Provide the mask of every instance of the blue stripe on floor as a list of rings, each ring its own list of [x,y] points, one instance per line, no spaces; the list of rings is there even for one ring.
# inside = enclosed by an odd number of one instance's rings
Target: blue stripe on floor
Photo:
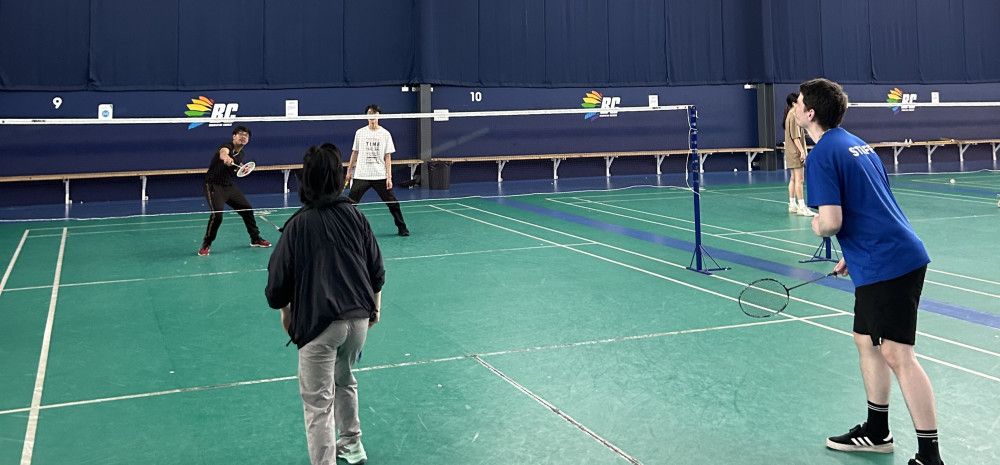
[[[553,218],[681,250],[694,252],[694,243],[599,220],[522,202],[508,198],[494,198],[496,203]],[[709,254],[716,259],[757,269],[798,280],[807,281],[820,277],[820,273],[721,249],[705,247]],[[1000,316],[968,308],[922,298],[920,308],[926,311],[981,325],[1000,329]],[[832,278],[818,281],[817,284],[847,292],[853,292],[854,287],[849,279]]]

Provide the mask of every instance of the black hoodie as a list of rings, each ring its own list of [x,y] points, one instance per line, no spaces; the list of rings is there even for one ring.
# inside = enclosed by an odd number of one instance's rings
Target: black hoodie
[[[371,318],[375,311],[375,294],[383,288],[385,272],[379,247],[368,222],[362,213],[344,199],[339,199],[331,205],[300,210],[286,222],[281,236],[270,258],[268,269],[268,281],[265,293],[269,306],[278,310],[291,303],[291,323],[289,329],[290,340],[301,348],[323,332],[332,321],[359,318]]]

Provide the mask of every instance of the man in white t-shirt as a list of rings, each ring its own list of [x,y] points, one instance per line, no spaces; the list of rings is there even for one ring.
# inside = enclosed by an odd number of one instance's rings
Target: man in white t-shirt
[[[368,125],[357,130],[354,139],[351,157],[348,165],[345,183],[351,186],[348,196],[353,203],[358,203],[369,188],[373,188],[391,212],[400,236],[409,236],[410,233],[405,223],[398,201],[392,192],[391,157],[395,150],[391,134],[384,128],[378,125],[378,118],[368,119]],[[373,115],[381,114],[379,107],[373,104],[366,107],[366,114]]]

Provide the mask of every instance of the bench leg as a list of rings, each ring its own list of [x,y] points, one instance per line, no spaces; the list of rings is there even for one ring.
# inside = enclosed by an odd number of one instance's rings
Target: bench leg
[[[148,201],[149,198],[147,194],[147,176],[143,175],[144,176],[140,176],[141,182],[141,201],[144,202]]]
[[[656,171],[657,175],[661,175],[662,174],[661,167],[662,162],[665,158],[667,156],[663,155],[656,155]]]
[[[552,158],[553,166],[553,180],[557,180],[558,178],[558,170],[559,166],[561,163],[562,159],[554,158],[553,160]]]
[[[603,158],[605,158],[606,172],[606,177],[610,177],[610,168],[613,162],[617,157],[611,156],[607,156]]]
[[[995,143],[991,143],[992,152],[992,156],[994,164],[996,163],[997,159],[998,148],[999,150],[1000,148],[1000,144],[993,142]]]
[[[288,193],[289,193],[288,183],[290,175],[290,170],[286,169],[284,169],[283,171],[282,169],[283,175],[283,193],[287,194]]]
[[[508,161],[499,160],[497,161],[498,167],[497,178],[497,182],[500,183],[503,181],[502,174],[502,172],[507,162]]]
[[[707,158],[708,154],[699,153],[699,170],[700,174],[705,172],[704,167],[705,162]]]

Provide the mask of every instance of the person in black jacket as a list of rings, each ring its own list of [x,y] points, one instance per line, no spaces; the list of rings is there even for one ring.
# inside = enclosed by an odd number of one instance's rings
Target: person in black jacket
[[[223,219],[223,210],[227,204],[242,217],[249,235],[251,247],[270,247],[271,243],[260,236],[251,205],[239,188],[233,181],[237,166],[243,163],[245,155],[244,149],[250,138],[250,130],[244,126],[236,126],[232,132],[232,141],[221,144],[214,154],[205,178],[205,195],[211,212],[205,235],[198,256],[207,256]]]
[[[309,149],[304,158],[299,195],[304,206],[288,220],[268,264],[268,281],[265,293],[270,307],[281,310],[281,320],[290,338],[298,347],[300,393],[303,401],[308,450],[313,465],[334,465],[338,456],[351,464],[363,463],[367,458],[362,444],[357,395],[357,382],[351,371],[364,345],[368,329],[379,321],[384,271],[380,249],[369,224],[363,215],[348,199],[341,196],[344,184],[344,174],[339,151],[332,143]]]

